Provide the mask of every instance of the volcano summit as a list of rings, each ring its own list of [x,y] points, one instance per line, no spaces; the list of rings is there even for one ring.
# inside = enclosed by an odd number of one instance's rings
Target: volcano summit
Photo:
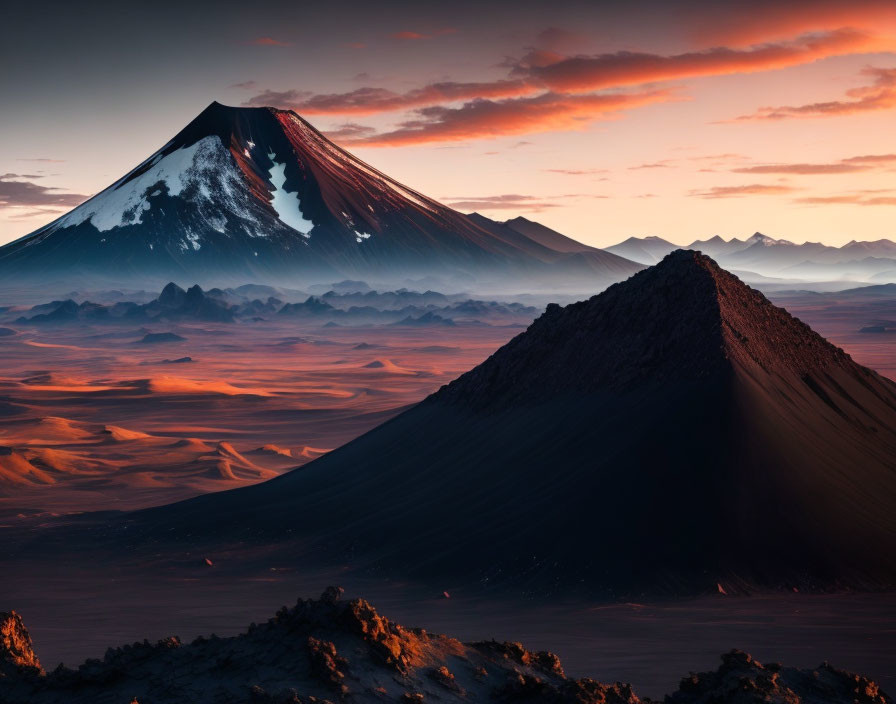
[[[187,273],[195,280],[304,278],[328,281],[345,277],[430,275],[499,280],[509,275],[539,276],[546,279],[578,277],[592,289],[623,279],[642,267],[624,258],[589,247],[549,247],[510,227],[490,228],[399,183],[333,144],[294,112],[268,108],[231,108],[214,102],[167,144],[113,185],[42,229],[0,248],[0,271],[3,275],[50,274],[57,278],[116,273],[169,279]]]

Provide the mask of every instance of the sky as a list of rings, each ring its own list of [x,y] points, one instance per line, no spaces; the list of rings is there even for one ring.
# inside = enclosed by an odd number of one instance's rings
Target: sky
[[[163,144],[210,103],[291,108],[364,160],[406,184],[464,212],[477,211],[501,221],[521,214],[594,246],[607,246],[632,236],[657,235],[682,244],[715,235],[744,237],[758,231],[777,238],[840,245],[852,240],[896,239],[896,7],[894,0],[604,1],[378,2],[176,2],[16,3],[0,27],[0,244],[34,231],[116,180]]]

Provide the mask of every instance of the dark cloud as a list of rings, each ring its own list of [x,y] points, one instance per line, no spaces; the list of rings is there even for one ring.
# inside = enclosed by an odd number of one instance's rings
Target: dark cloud
[[[31,207],[52,206],[73,207],[86,200],[88,196],[78,194],[62,192],[63,189],[43,186],[24,179],[35,178],[34,175],[7,173],[0,176],[0,207]]]
[[[867,34],[845,29],[817,35],[808,35],[795,41],[764,44],[743,49],[721,47],[675,55],[663,55],[625,51],[591,56],[565,57],[542,51],[531,52],[520,61],[512,71],[512,75],[525,78],[554,91],[575,92],[590,91],[689,78],[748,73],[778,69],[809,63],[825,57],[859,52],[867,49],[873,42]]]
[[[298,91],[265,91],[249,99],[246,105],[274,105],[278,107],[292,109],[305,115],[324,114],[355,114],[362,115],[403,110],[440,103],[477,98],[492,98],[521,95],[536,92],[534,88],[526,86],[521,80],[503,80],[491,82],[444,82],[434,83],[403,93],[398,93],[387,89],[375,87],[364,87],[343,93],[309,95]]]
[[[536,40],[537,47],[559,51],[565,51],[579,47],[587,42],[587,38],[584,34],[557,27],[549,27],[537,33]]]
[[[327,130],[323,133],[330,139],[336,141],[356,139],[366,137],[376,133],[374,128],[356,123],[344,123],[331,130]]]
[[[885,32],[896,24],[896,5],[889,0],[788,0],[728,0],[723,3],[715,2],[699,3],[693,6],[696,11],[691,14],[689,22],[694,40],[713,45],[746,45],[778,38],[795,36],[807,32],[829,31],[844,27],[850,27],[869,32]]]
[[[259,107],[272,106],[284,109],[297,109],[301,102],[311,94],[306,91],[291,90],[281,91],[266,90],[251,97],[243,103],[244,106],[255,107]]]

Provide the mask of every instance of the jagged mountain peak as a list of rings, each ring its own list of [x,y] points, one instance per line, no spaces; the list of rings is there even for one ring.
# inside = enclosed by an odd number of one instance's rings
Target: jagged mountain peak
[[[757,366],[766,371],[786,371],[801,374],[832,365],[853,364],[848,356],[794,317],[720,267],[710,257],[691,250],[675,250],[657,264],[587,300],[564,307],[553,304],[526,330],[480,365],[440,391],[437,396],[459,402],[467,400],[476,405],[538,400],[560,393],[579,394],[630,388],[634,384],[660,385],[669,381],[713,377],[729,373],[732,365]]]
[[[0,613],[0,680],[25,672],[30,673],[41,671],[41,665],[33,649],[32,639],[19,614],[14,611]]]

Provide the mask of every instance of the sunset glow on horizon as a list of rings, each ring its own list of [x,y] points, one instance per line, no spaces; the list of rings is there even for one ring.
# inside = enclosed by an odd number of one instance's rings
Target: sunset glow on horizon
[[[523,215],[594,246],[607,246],[632,236],[656,235],[683,244],[715,235],[744,238],[757,230],[776,238],[841,245],[851,240],[896,239],[896,140],[892,137],[896,107],[896,3],[881,0],[711,3],[695,0],[683,3],[552,3],[549,11],[539,3],[388,4],[375,8],[348,0],[322,10],[281,3],[265,3],[242,14],[198,6],[179,8],[167,3],[120,13],[97,8],[90,16],[60,5],[52,27],[44,27],[41,9],[21,9],[0,31],[5,62],[21,69],[3,74],[3,118],[0,128],[0,244],[11,241],[51,221],[117,180],[172,137],[210,102],[293,109],[342,146],[390,176],[457,209],[501,220]]]

